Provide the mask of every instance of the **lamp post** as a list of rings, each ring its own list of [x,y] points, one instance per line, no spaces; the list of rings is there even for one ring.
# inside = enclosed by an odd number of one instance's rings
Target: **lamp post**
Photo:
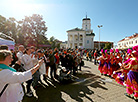
[[[100,28],[104,26],[102,25],[98,25],[99,31],[99,51],[100,49]]]

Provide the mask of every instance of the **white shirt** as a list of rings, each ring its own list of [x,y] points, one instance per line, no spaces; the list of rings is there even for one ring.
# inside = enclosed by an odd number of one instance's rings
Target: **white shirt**
[[[39,69],[40,74],[46,74],[46,67],[45,62],[43,62]]]
[[[26,81],[32,79],[32,74],[30,70],[25,72],[12,72],[12,71],[8,69],[4,69],[0,71],[0,93],[4,87],[7,83],[9,84],[4,92],[0,98],[0,102],[17,102],[22,100],[24,95],[24,93],[22,88],[21,83]]]
[[[23,54],[23,52],[19,51],[17,54],[18,59],[21,60],[21,58]]]
[[[25,65],[22,67],[26,70],[28,70],[32,68],[33,66],[34,68],[34,62],[38,61],[37,60],[37,59],[33,57],[32,59],[31,56],[32,55],[24,54],[21,58],[21,63]]]

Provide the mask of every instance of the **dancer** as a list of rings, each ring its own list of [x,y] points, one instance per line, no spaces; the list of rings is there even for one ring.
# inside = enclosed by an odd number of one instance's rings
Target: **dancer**
[[[109,57],[110,57],[107,52],[107,50],[105,50],[105,54],[104,59],[105,60],[104,65],[102,69],[103,74],[104,74],[106,77],[108,73],[108,69]]]
[[[110,51],[109,63],[108,66],[108,73],[110,78],[113,73],[114,65],[114,61],[115,55],[113,54],[114,52],[112,48]]]
[[[138,59],[137,61],[138,52],[134,50],[131,55],[132,57],[132,59],[128,65],[128,68],[127,66],[123,69],[130,70],[128,74],[127,80],[126,83],[126,88],[127,94],[125,94],[126,96],[131,97],[130,95],[134,93],[134,99],[137,100],[138,100]]]
[[[98,69],[100,72],[102,76],[103,74],[103,70],[102,69],[104,65],[105,61],[104,58],[105,56],[102,48],[101,52],[101,56],[97,58],[97,60],[101,60],[100,61]]]

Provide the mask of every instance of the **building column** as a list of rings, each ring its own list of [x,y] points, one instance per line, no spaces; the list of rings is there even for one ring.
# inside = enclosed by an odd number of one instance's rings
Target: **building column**
[[[92,49],[94,49],[94,37],[92,37]]]
[[[74,35],[72,35],[73,37],[72,45],[74,49],[75,48],[74,45],[74,41],[75,43],[74,39]]]
[[[70,35],[68,33],[68,48],[70,48]]]
[[[77,39],[78,39],[77,44],[77,48],[79,48],[79,45],[80,41],[79,43],[80,36],[79,38],[80,34],[78,32]]]
[[[85,48],[85,33],[82,35],[83,39],[83,48]]]

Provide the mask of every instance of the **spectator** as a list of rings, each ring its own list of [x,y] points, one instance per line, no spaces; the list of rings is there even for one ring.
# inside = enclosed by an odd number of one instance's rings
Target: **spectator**
[[[24,50],[24,46],[22,45],[21,44],[18,48],[18,53],[17,54],[18,60],[21,60],[21,58],[23,54]]]
[[[97,50],[95,50],[94,55],[94,62],[95,66],[97,62],[97,55],[98,57]]]
[[[24,72],[16,72],[16,70],[10,67],[9,68],[9,64],[11,64],[12,59],[11,55],[12,55],[10,51],[5,50],[1,50],[0,53],[0,92],[2,91],[6,84],[7,86],[5,91],[4,89],[4,91],[0,98],[0,102],[17,102],[22,101],[24,94],[21,84],[22,82],[32,79],[32,75],[38,70],[42,63],[42,60],[40,61],[39,62],[36,66],[29,70]]]
[[[56,69],[55,60],[54,53],[51,49],[50,51],[49,57],[50,63],[50,69],[51,67],[50,75],[52,80],[56,80],[53,78],[58,78],[57,74],[56,73]],[[53,73],[54,71],[54,75],[53,77]]]
[[[56,63],[55,61],[56,67],[56,71],[57,71],[59,63],[59,55],[57,50],[55,55]]]
[[[50,64],[49,55],[48,51],[45,51],[44,60],[45,62],[46,60],[46,77],[48,77],[48,73]]]
[[[26,48],[25,52],[24,53],[23,56],[21,57],[21,61],[24,65],[23,67],[27,71],[27,70],[30,70],[35,65],[33,64],[33,60],[38,60],[33,58],[33,55],[31,55],[31,49],[30,48]],[[32,79],[29,80],[26,82],[27,83],[27,94],[26,95],[30,97],[32,96],[32,92],[30,88],[32,82]],[[30,56],[31,55],[31,56]]]
[[[43,75],[43,79],[46,80],[46,61],[44,60],[43,64],[42,64],[40,69],[39,70],[40,74]],[[42,59],[46,59],[44,57],[44,55],[43,51],[39,49],[37,52],[38,56],[38,60]],[[40,80],[42,83],[41,79]]]
[[[11,64],[9,65],[11,66],[15,64],[15,63],[18,59],[16,55],[16,52],[12,50],[14,49],[10,49],[10,50],[12,53],[12,59],[13,59]]]

